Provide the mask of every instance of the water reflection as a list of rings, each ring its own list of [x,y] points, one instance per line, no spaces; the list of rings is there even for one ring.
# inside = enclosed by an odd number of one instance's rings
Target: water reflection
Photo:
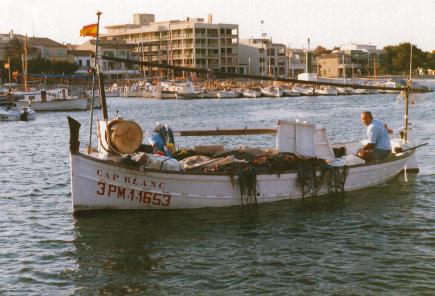
[[[84,213],[75,218],[75,246],[78,267],[73,279],[76,287],[90,293],[180,293],[194,293],[205,289],[223,293],[231,285],[242,287],[245,292],[257,291],[249,284],[253,279],[262,285],[264,291],[279,291],[290,284],[269,279],[272,274],[285,274],[295,281],[293,285],[302,291],[318,281],[317,274],[325,274],[331,264],[341,269],[348,281],[365,279],[371,269],[379,269],[378,262],[358,273],[352,273],[353,265],[369,259],[373,250],[381,251],[383,247],[389,247],[396,242],[377,240],[378,247],[366,242],[388,230],[379,225],[394,223],[409,223],[408,219],[397,214],[393,208],[408,212],[413,205],[407,192],[408,187],[399,187],[399,181],[395,180],[378,188],[337,195],[293,201],[286,201],[247,208],[236,207],[217,209],[154,211],[103,211]],[[353,257],[340,258],[342,252],[353,253]],[[319,265],[319,258],[329,263]]]

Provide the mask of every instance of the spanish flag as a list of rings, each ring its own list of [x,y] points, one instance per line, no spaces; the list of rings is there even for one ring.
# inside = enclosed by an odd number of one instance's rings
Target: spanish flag
[[[97,24],[91,24],[83,27],[80,31],[80,36],[87,36],[96,37],[97,35]]]

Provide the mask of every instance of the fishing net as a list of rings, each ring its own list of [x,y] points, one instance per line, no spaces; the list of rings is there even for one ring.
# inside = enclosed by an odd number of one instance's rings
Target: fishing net
[[[229,175],[233,186],[237,184],[240,189],[241,205],[252,205],[257,203],[257,174],[279,174],[297,170],[297,184],[301,193],[303,198],[307,196],[316,197],[324,184],[327,188],[328,192],[344,192],[344,187],[348,173],[348,167],[336,167],[328,165],[324,159],[313,157],[305,157],[297,155],[293,153],[272,153],[264,154],[259,156],[259,150],[252,153],[238,149],[217,154],[212,155],[198,152],[194,150],[183,149],[174,153],[175,159],[182,159],[195,155],[206,155],[213,158],[220,157],[214,161],[210,161],[206,164],[189,169],[190,172],[205,173],[216,173]]]
[[[240,189],[240,196],[242,205],[257,205],[257,176],[256,172],[255,167],[251,166],[246,166],[248,167],[241,168],[238,175],[238,181]]]
[[[344,188],[348,173],[349,170],[347,166],[340,167],[328,166],[327,167],[326,172],[327,180],[327,184],[328,192],[332,192],[336,193],[339,192],[344,193]]]
[[[297,170],[297,183],[301,192],[303,198],[307,195],[313,197],[317,197],[318,193],[322,187],[325,175],[326,162],[322,159],[314,157],[315,158],[309,158],[303,159],[299,162]],[[318,177],[318,171],[320,171],[320,175]]]

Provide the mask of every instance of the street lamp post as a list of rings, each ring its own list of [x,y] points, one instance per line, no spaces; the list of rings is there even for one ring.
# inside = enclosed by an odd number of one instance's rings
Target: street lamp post
[[[11,70],[10,57],[8,57],[8,61],[6,65],[5,66],[6,69],[8,69],[8,73],[9,87],[9,91],[11,88]]]

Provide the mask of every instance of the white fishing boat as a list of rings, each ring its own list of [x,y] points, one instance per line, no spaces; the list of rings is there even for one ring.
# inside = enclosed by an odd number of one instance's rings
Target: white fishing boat
[[[384,83],[385,88],[386,87],[395,88],[400,88],[406,85],[406,81],[402,79],[398,80],[399,79],[389,79],[388,81]],[[399,93],[402,91],[398,90],[387,90],[384,92],[389,93]]]
[[[202,98],[207,99],[214,98],[218,98],[218,92],[220,91],[216,90],[207,90],[205,89],[202,93]]]
[[[106,97],[120,97],[121,93],[120,88],[119,88],[117,83],[112,84],[110,87],[105,90],[105,93]]]
[[[283,92],[281,88],[280,87],[270,86],[261,89],[262,95],[268,97],[281,97],[283,96]]]
[[[245,89],[242,93],[243,97],[250,98],[257,98],[262,96],[262,93],[260,89]]]
[[[68,95],[68,90],[65,88],[59,88],[55,89],[47,90],[21,91],[14,92],[14,95],[24,98],[14,102],[17,106],[22,108],[26,107],[30,107],[36,111],[64,111],[87,110],[89,105],[89,100],[86,98],[82,98],[72,97]]]
[[[218,91],[217,93],[217,97],[220,99],[232,98],[236,98],[239,97],[239,92],[232,90],[225,90],[221,91]]]
[[[177,99],[196,99],[201,98],[195,88],[192,81],[188,80],[185,82],[180,82],[176,83]]]
[[[294,91],[291,87],[290,89],[286,88],[283,88],[283,96],[288,97],[293,97],[300,96],[301,94],[300,92]]]
[[[314,96],[315,94],[315,88],[311,86],[300,85],[296,85],[292,87],[292,91],[300,93],[301,96]]]
[[[15,106],[10,105],[8,106],[0,106],[0,121],[25,121],[34,120],[36,117],[36,113],[35,111],[31,109],[26,107],[22,108]]]
[[[177,93],[176,91],[166,90],[158,90],[153,94],[154,96],[154,98],[163,100],[170,99],[177,99]]]
[[[133,83],[131,86],[125,85],[120,93],[121,97],[129,98],[130,97],[144,97],[144,89],[143,89],[141,84],[139,83]]]
[[[353,94],[360,95],[366,95],[371,94],[371,90],[369,89],[360,89],[356,88],[354,89],[353,90]]]
[[[70,131],[71,186],[73,211],[108,209],[189,209],[211,207],[243,206],[322,195],[332,192],[350,191],[374,186],[388,181],[415,164],[415,147],[411,147],[408,140],[408,117],[409,89],[403,89],[405,93],[405,126],[403,138],[392,142],[395,153],[380,161],[366,162],[354,155],[359,146],[354,143],[340,144],[337,150],[343,155],[336,155],[330,143],[325,129],[312,124],[296,121],[278,121],[276,128],[262,129],[218,129],[205,131],[180,131],[174,134],[181,136],[210,136],[268,134],[276,134],[276,145],[274,149],[261,150],[254,159],[249,159],[241,154],[238,160],[235,154],[216,156],[209,158],[195,158],[195,161],[186,161],[190,158],[181,157],[182,163],[167,157],[151,154],[154,148],[142,145],[143,131],[137,123],[118,118],[109,121],[104,94],[102,98],[102,120],[97,122],[98,148],[87,147],[86,152],[80,150],[80,123],[68,116]],[[172,135],[167,127],[160,125],[151,138],[160,136],[160,132]],[[169,144],[158,151],[170,151]],[[175,147],[174,142],[171,135],[167,141]],[[103,85],[103,77],[99,74],[99,84]],[[108,60],[114,60],[113,56],[104,58]],[[147,62],[133,61],[139,65]],[[162,69],[171,67],[161,64]],[[198,69],[188,69],[194,72]]]
[[[315,93],[318,95],[333,96],[337,96],[338,93],[336,88],[335,87],[327,86],[323,86],[315,89]]]
[[[336,87],[337,93],[339,95],[351,95],[353,92],[351,88],[345,87]]]
[[[108,123],[102,121],[98,122],[99,149],[89,154],[79,151],[79,123],[69,117],[70,132],[72,204],[74,211],[105,209],[188,209],[210,207],[222,207],[272,202],[290,199],[297,199],[309,195],[322,195],[332,191],[350,191],[378,185],[394,178],[414,160],[414,149],[407,150],[408,146],[399,140],[394,143],[395,147],[400,146],[403,152],[392,155],[386,160],[366,163],[359,158],[355,162],[354,150],[359,147],[353,143],[341,144],[347,151],[346,155],[336,159],[325,130],[312,124],[284,121],[279,121],[276,129],[264,129],[261,133],[276,133],[276,151],[282,153],[293,153],[310,157],[319,157],[326,160],[331,173],[330,177],[326,177],[325,172],[318,167],[312,171],[302,170],[303,174],[314,176],[312,180],[301,181],[301,170],[289,169],[276,172],[262,172],[250,176],[250,187],[244,183],[244,176],[224,173],[182,171],[174,168],[168,169],[166,159],[161,160],[159,164],[150,166],[152,155],[142,154],[141,159],[147,159],[136,164],[122,162],[123,152],[131,153],[136,150],[124,140],[134,142],[137,147],[141,142],[142,131],[137,132],[141,140],[131,138],[131,130],[126,134],[127,128],[122,128],[123,124],[128,125],[137,124],[116,119]],[[246,129],[230,130],[217,129],[215,134],[254,134],[260,131]],[[186,132],[186,136],[193,133]]]

